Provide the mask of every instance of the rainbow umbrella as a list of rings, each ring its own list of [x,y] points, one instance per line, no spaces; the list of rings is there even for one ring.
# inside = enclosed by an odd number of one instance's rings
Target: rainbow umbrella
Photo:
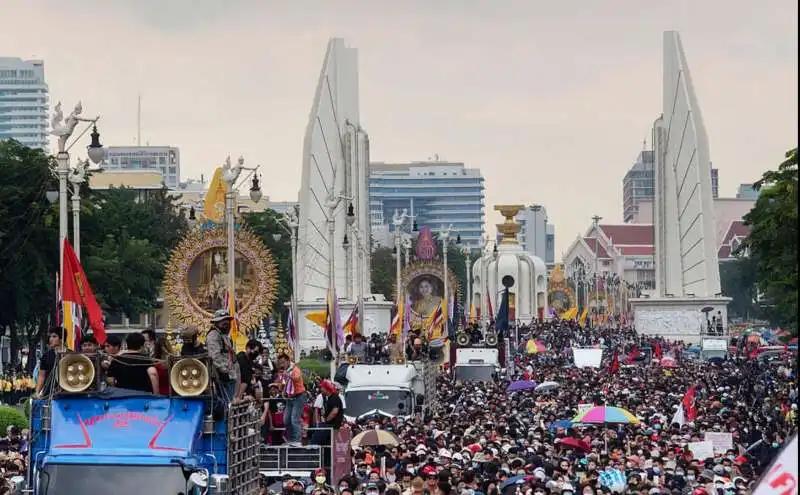
[[[578,414],[572,419],[573,423],[596,424],[610,423],[625,424],[639,424],[640,420],[631,413],[623,408],[608,406],[596,406]]]

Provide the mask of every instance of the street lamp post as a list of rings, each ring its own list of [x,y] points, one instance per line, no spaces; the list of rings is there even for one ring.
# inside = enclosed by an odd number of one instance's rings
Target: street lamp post
[[[466,282],[465,305],[465,309],[467,316],[468,323],[472,323],[469,321],[472,315],[471,311],[472,307],[471,300],[472,295],[471,280],[472,276],[471,273],[470,252],[470,248],[464,245],[462,252],[465,258],[465,270]]]
[[[452,230],[452,224],[447,227],[442,229],[440,232],[440,237],[442,241],[443,253],[443,290],[444,302],[443,313],[447,315],[445,319],[450,319],[449,308],[448,275],[448,243],[450,234]]]
[[[298,284],[297,277],[297,240],[299,223],[298,216],[298,207],[296,206],[290,211],[284,213],[284,220],[290,231],[291,266],[292,280],[292,292],[290,302],[290,310],[295,327],[298,328],[299,323],[297,311],[297,288]],[[294,358],[295,362],[299,361],[301,352],[298,332],[298,338],[294,344]]]
[[[595,242],[594,243],[594,280],[595,302],[595,310],[597,314],[600,308],[599,305],[599,293],[598,286],[600,274],[599,273],[598,247],[599,241],[599,222],[603,218],[595,214],[592,218]]]
[[[409,217],[406,209],[402,209],[402,213],[398,213],[398,210],[395,210],[392,220],[394,228],[394,237],[396,256],[396,304],[399,306],[401,299],[402,292],[401,267],[402,227],[405,222]]]
[[[336,211],[342,200],[350,200],[353,198],[348,198],[342,195],[335,195],[332,189],[325,201],[325,206],[327,211],[326,218],[328,237],[328,275],[329,293],[331,298],[338,297],[335,293],[335,217]],[[338,348],[337,335],[330,335],[330,349],[332,356],[330,364],[330,377],[335,376],[336,368],[336,364],[338,357]],[[340,320],[333,323],[332,333],[341,324]]]
[[[250,198],[254,203],[258,203],[262,196],[258,177],[255,173],[258,167],[252,168],[244,167],[244,159],[240,157],[235,166],[231,166],[230,157],[227,157],[223,167],[223,180],[226,184],[226,218],[225,218],[227,230],[227,264],[228,286],[228,300],[233,299],[235,303],[235,283],[235,219],[236,197],[236,182],[243,170],[254,172],[250,192]],[[231,311],[235,311],[235,308],[230,308]]]
[[[92,127],[92,141],[87,150],[90,160],[96,164],[100,164],[105,156],[105,150],[99,143],[99,134],[95,126],[100,116],[93,119],[87,119],[80,116],[83,110],[82,105],[79,101],[71,113],[64,119],[60,101],[55,107],[51,125],[51,134],[59,138],[56,159],[57,166],[56,171],[59,181],[59,190],[58,194],[59,204],[59,261],[60,265],[59,272],[63,279],[63,256],[64,242],[67,238],[68,232],[68,178],[71,172],[69,151],[78,139],[68,146],[67,142],[72,136],[79,122],[89,123]],[[82,136],[89,128],[88,126],[78,137]]]
[[[363,237],[356,223],[356,216],[352,202],[348,207],[346,222],[350,228],[355,242],[356,258],[356,272],[357,286],[356,291],[358,318],[358,333],[364,336],[363,326],[364,316],[364,296],[363,292],[364,288],[362,274],[365,247]]]

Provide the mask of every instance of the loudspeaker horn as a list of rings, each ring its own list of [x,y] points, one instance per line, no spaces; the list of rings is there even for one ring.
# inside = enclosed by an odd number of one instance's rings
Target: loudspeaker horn
[[[209,382],[209,374],[207,366],[199,360],[194,358],[186,358],[180,360],[173,365],[170,371],[170,383],[172,388],[178,395],[186,397],[193,397],[201,395],[208,388]]]
[[[465,332],[459,332],[456,337],[456,343],[457,343],[459,347],[465,347],[469,346],[470,342],[470,339],[469,335]]]
[[[485,341],[486,345],[492,347],[496,346],[498,342],[498,338],[496,333],[492,332],[488,333],[487,333],[485,337]]]
[[[70,393],[82,392],[86,390],[91,386],[95,379],[95,367],[93,362],[86,355],[75,353],[61,354],[58,365],[58,375],[59,387],[64,391]]]

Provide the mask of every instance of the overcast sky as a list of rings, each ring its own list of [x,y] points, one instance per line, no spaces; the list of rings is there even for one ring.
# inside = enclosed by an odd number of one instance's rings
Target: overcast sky
[[[797,2],[792,0],[673,0],[666,2],[631,0],[582,1],[500,0],[370,0],[0,0],[0,55],[44,59],[52,104],[61,99],[68,110],[81,98],[86,115],[101,114],[104,145],[135,145],[137,94],[142,93],[142,142],[181,147],[182,178],[209,175],[228,153],[263,165],[265,193],[273,200],[295,200],[300,181],[303,135],[328,37],[342,37],[360,52],[361,122],[370,135],[372,160],[391,161],[423,160],[434,155],[481,169],[486,179],[487,224],[501,221],[491,208],[495,203],[543,203],[556,227],[557,259],[596,213],[609,222],[622,222],[622,181],[660,112],[662,31],[674,29],[681,33],[709,136],[713,164],[720,169],[721,195],[732,196],[739,183],[751,182],[781,161],[784,152],[797,144]]]

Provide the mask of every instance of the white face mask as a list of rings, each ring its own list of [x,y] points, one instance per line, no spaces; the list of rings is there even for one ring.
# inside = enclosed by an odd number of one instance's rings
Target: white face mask
[[[324,476],[319,476],[315,477],[316,484],[324,484],[326,480],[326,477]]]

